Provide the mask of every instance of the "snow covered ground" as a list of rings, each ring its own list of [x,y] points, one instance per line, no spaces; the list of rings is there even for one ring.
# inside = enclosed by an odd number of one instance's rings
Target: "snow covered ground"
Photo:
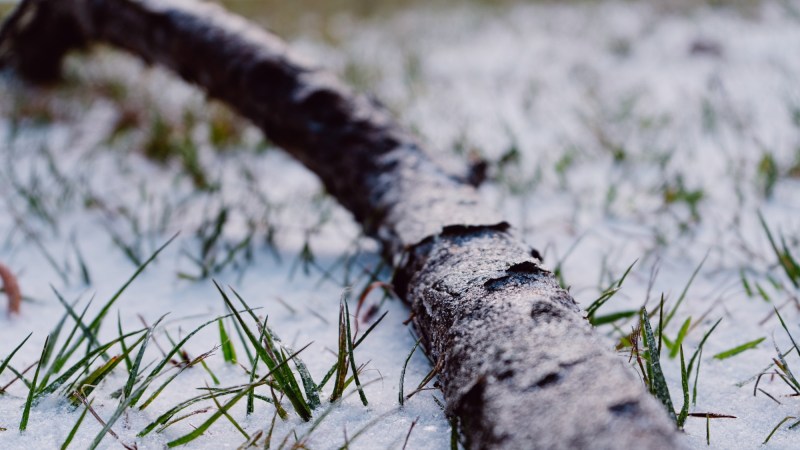
[[[662,293],[671,312],[694,271],[706,259],[664,334],[672,341],[691,316],[683,345],[688,356],[698,345],[706,330],[723,318],[703,348],[694,412],[737,416],[709,421],[711,448],[756,448],[786,416],[800,416],[798,399],[777,375],[763,376],[754,397],[754,381],[736,386],[766,370],[778,353],[792,347],[772,308],[779,308],[790,332],[800,337],[798,290],[783,271],[759,221],[759,212],[796,258],[800,255],[800,59],[800,4],[788,0],[754,4],[719,7],[606,2],[553,5],[423,7],[364,21],[342,16],[331,19],[322,33],[309,30],[294,39],[296,48],[339,73],[360,90],[376,94],[427,141],[441,163],[458,172],[468,158],[487,158],[493,178],[481,191],[521,229],[582,305],[588,306],[636,260],[630,276],[598,315],[646,307],[655,312]],[[34,333],[10,364],[21,371],[37,360],[46,336],[65,313],[50,285],[70,302],[79,299],[78,311],[94,296],[89,318],[127,280],[138,264],[178,230],[181,234],[117,301],[100,333],[100,341],[116,338],[117,310],[126,333],[169,313],[155,335],[161,347],[204,322],[226,312],[212,278],[237,290],[293,349],[314,342],[301,356],[317,382],[335,360],[339,297],[347,284],[356,298],[376,273],[380,280],[389,276],[346,213],[324,196],[313,177],[215,104],[208,108],[201,95],[158,70],[144,68],[125,57],[104,52],[96,57],[71,59],[65,87],[35,92],[6,79],[0,86],[1,191],[6,213],[0,217],[0,260],[18,273],[26,301],[19,317],[0,319],[0,358],[5,358],[30,332]],[[311,448],[337,448],[371,420],[380,419],[352,444],[357,448],[400,448],[415,418],[407,448],[448,448],[451,428],[433,397],[442,398],[438,391],[423,391],[398,408],[398,385],[403,364],[415,341],[402,323],[408,313],[398,301],[386,300],[380,307],[390,313],[356,352],[357,363],[369,362],[363,374],[369,408],[352,394],[323,420],[307,442]],[[60,446],[81,414],[53,396],[33,408],[26,433],[17,432],[28,389],[17,380],[0,399],[0,448]],[[200,366],[184,371],[146,411],[125,414],[113,428],[123,442],[156,449],[199,426],[214,410],[185,419],[164,431],[135,440],[135,434],[165,410],[215,382]],[[203,448],[238,447],[246,438],[224,417],[190,445]],[[118,402],[110,395],[127,382],[125,370],[117,370],[92,393],[97,414],[109,418]],[[275,408],[261,402],[248,418],[241,403],[230,412],[249,435],[268,428]],[[224,387],[248,382],[244,369],[225,363],[219,349],[206,363]],[[222,235],[207,254],[217,256],[203,279],[189,279],[203,271],[195,261],[222,210],[227,211]],[[291,445],[310,428],[296,417],[276,422],[272,446]],[[216,324],[191,339],[185,348],[193,358],[221,343]],[[665,353],[662,359],[676,408],[682,405],[680,362]],[[691,447],[707,447],[706,419],[689,417],[685,439]],[[795,448],[799,438],[789,419],[770,438],[768,448]],[[406,392],[412,390],[431,368],[419,351],[406,370]],[[78,448],[88,445],[101,428],[95,419],[87,416],[71,445]],[[599,328],[614,346],[636,324],[628,318]],[[763,337],[756,347],[722,360],[713,356]],[[152,163],[162,149],[182,148],[166,166]],[[800,363],[800,353],[785,357],[790,368]],[[0,375],[0,387],[14,377],[8,370]],[[367,302],[378,305],[382,296],[375,290]],[[145,360],[160,357],[153,345]],[[119,446],[108,436],[102,446]]]

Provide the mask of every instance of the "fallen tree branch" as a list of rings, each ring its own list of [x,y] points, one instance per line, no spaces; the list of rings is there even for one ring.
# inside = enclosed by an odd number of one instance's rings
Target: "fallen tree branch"
[[[0,66],[7,66],[24,78],[41,83],[57,79],[61,60],[68,51],[99,42],[122,48],[151,63],[163,65],[223,101],[261,128],[267,137],[290,153],[319,176],[329,193],[354,214],[367,233],[381,241],[386,258],[398,267],[394,289],[412,308],[414,320],[431,358],[442,361],[441,380],[449,413],[460,416],[463,435],[473,448],[678,448],[676,429],[660,406],[593,331],[574,300],[532,254],[532,249],[515,237],[509,225],[483,203],[474,188],[445,173],[427,156],[418,140],[394,122],[385,108],[343,86],[327,72],[302,63],[278,38],[215,5],[182,0],[24,0],[0,30]]]

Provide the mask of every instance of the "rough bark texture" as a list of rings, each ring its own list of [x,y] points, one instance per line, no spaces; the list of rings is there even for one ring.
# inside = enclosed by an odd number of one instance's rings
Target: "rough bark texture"
[[[431,357],[445,361],[440,377],[449,411],[460,416],[465,437],[472,448],[673,448],[681,445],[663,409],[594,333],[577,305],[495,212],[481,201],[476,191],[438,168],[423,151],[418,141],[394,122],[384,107],[349,90],[326,72],[299,60],[278,38],[214,5],[181,0],[25,0],[0,29],[0,63],[27,79],[40,82],[56,80],[61,59],[69,50],[100,42],[123,48],[151,63],[166,66],[256,123],[272,141],[285,149],[320,177],[328,191],[350,210],[368,233],[382,242],[387,257],[400,266],[394,287],[413,308],[415,322]]]

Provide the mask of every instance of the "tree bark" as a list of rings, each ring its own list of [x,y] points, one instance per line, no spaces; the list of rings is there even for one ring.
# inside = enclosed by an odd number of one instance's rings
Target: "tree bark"
[[[430,356],[443,364],[440,376],[449,413],[459,416],[463,434],[471,448],[680,448],[676,430],[662,407],[594,332],[572,297],[562,288],[505,221],[483,202],[474,188],[449,175],[431,161],[416,138],[393,121],[385,107],[350,90],[325,71],[301,61],[280,39],[215,5],[182,0],[24,0],[0,29],[0,64],[37,83],[57,80],[61,60],[68,51],[98,42],[122,48],[151,63],[161,64],[223,101],[261,128],[268,138],[286,150],[319,176],[326,188],[383,247],[386,257],[398,267],[394,288],[412,308],[414,321]]]

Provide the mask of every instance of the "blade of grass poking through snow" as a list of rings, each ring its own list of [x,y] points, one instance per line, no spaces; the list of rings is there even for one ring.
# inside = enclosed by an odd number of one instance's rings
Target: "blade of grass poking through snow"
[[[93,400],[86,404],[83,411],[74,425],[71,429],[62,445],[61,444],[60,450],[66,450],[69,446],[73,439],[76,433],[86,416],[93,401]]]
[[[670,349],[669,356],[672,360],[677,356],[679,352],[682,347],[682,344],[689,329],[691,322],[691,317],[688,317],[684,322],[680,329],[676,338],[671,348]]]
[[[706,253],[703,259],[699,264],[690,277],[681,294],[675,304],[666,317],[664,321],[662,329],[666,328],[669,324],[684,300],[694,280],[704,264],[707,259],[709,255],[710,251]]]
[[[46,367],[50,360],[53,355],[53,351],[60,336],[62,330],[67,318],[69,317],[69,313],[65,311],[61,318],[50,334],[51,338],[43,359],[43,367]],[[76,299],[72,306],[76,305],[78,301]]]
[[[149,377],[135,387],[136,381],[139,377],[139,370],[143,356],[150,341],[153,333],[155,329],[165,316],[161,316],[152,326],[148,328],[141,344],[137,357],[134,362],[123,390],[123,395],[120,396],[119,404],[114,412],[105,423],[102,423],[103,427],[89,446],[90,450],[96,449],[108,433],[115,437],[112,427],[125,411],[134,406],[136,401],[138,400],[153,380],[153,378]],[[82,397],[85,403],[85,397]]]
[[[52,363],[48,368],[43,377],[42,385],[46,385],[49,380],[50,376],[59,372],[70,358],[77,347],[76,345],[69,349],[69,345],[80,327],[80,323],[76,322],[68,335],[66,340],[63,342]],[[92,297],[87,303],[78,319],[82,322],[93,300]],[[69,312],[65,312],[65,316],[69,316]]]
[[[47,349],[50,337],[49,334],[45,341],[40,358],[35,371],[24,407],[22,417],[19,426],[19,431],[25,431],[26,429],[29,417],[30,411],[33,401],[39,374],[42,364],[42,359]]]
[[[587,318],[593,326],[599,325],[596,323],[595,316],[597,310],[610,300],[621,288],[624,281],[638,260],[637,259],[628,267],[620,279],[614,282],[593,302],[586,308]]]
[[[230,339],[223,323],[219,318],[218,323],[220,338],[220,344],[223,356],[224,361],[231,364],[237,364],[237,359],[235,350]]]
[[[32,333],[28,333],[30,334],[19,344],[12,351],[0,364],[0,376],[2,374],[16,353],[28,340],[31,337]],[[0,389],[0,395],[4,392]]]
[[[58,378],[45,387],[43,382],[35,394],[34,401],[36,402],[43,396],[54,392],[62,386],[79,370],[91,365],[99,356],[99,354],[107,350],[117,343],[121,340],[143,332],[145,330],[139,330],[115,339],[90,352],[85,356],[67,369]]]
[[[295,409],[301,408],[298,412],[301,417],[305,415],[310,419],[312,409],[320,404],[316,386],[311,378],[307,368],[300,358],[296,357],[294,362],[300,374],[308,400],[304,399],[294,375],[288,364],[283,366],[280,370],[278,379],[284,383],[280,389],[283,394],[287,396]],[[285,348],[289,353],[293,351],[281,344],[280,348],[275,344],[281,342],[279,338],[267,325],[266,318],[263,323],[260,341],[264,343],[268,354],[278,363],[286,359]],[[254,321],[259,325],[259,321],[253,311],[236,290],[230,288],[236,297]]]
[[[344,304],[346,322],[347,340],[347,344],[351,369],[353,373],[353,377],[357,387],[360,398],[364,406],[368,406],[368,401],[358,376],[359,371],[355,362],[354,355],[354,349],[351,328],[349,308],[346,297],[344,296],[342,300]]]
[[[642,308],[640,319],[644,336],[648,349],[645,356],[650,377],[650,392],[660,400],[667,410],[668,414],[673,421],[677,423],[677,419],[665,378],[660,365],[660,359],[657,350],[656,341],[647,314],[646,308]]]
[[[212,281],[228,307],[232,312],[259,357],[265,362],[276,383],[278,388],[287,397],[297,413],[305,421],[311,420],[311,410],[300,392],[290,368],[285,364],[286,360],[280,360],[280,353],[274,345],[269,330],[263,335],[267,346],[262,346],[239,313],[233,306],[232,302],[216,281]],[[251,316],[258,323],[256,316],[242,298],[237,297]]]
[[[252,389],[248,394],[247,404],[246,409],[246,413],[248,416],[255,411],[255,407],[254,403],[255,399],[255,393]],[[252,368],[249,374],[249,382],[252,383],[255,381],[256,376],[256,372],[259,360],[260,358],[256,357],[251,359]],[[265,317],[263,324],[261,328],[261,334],[259,337],[259,343],[264,339],[264,335],[267,331],[267,320]]]
[[[219,411],[222,411],[223,416],[225,416],[228,421],[245,437],[248,441],[250,438],[249,434],[245,432],[245,431],[239,424],[227,411],[227,409],[224,409],[217,399],[216,395],[212,395],[211,399],[214,403]],[[252,388],[247,391],[252,392],[253,390]]]
[[[123,339],[120,342],[120,346],[124,354],[125,354],[124,359],[127,371],[130,372],[132,367],[132,362],[126,345]],[[118,321],[117,325],[118,335],[121,336],[123,335],[123,332],[121,324],[121,319],[119,309],[118,311]]]
[[[780,264],[790,281],[794,286],[796,288],[800,288],[800,267],[790,253],[784,240],[782,238],[782,249],[779,249],[773,236],[761,212],[759,210],[758,215],[761,224],[766,234],[770,244]]]
[[[214,318],[204,323],[197,327],[183,338],[178,344],[174,346],[151,371],[142,383],[144,385],[149,385],[161,372],[183,345],[191,339],[197,333],[209,325],[216,322],[219,318]],[[156,398],[169,382],[173,380],[173,376],[153,393],[149,399],[138,408],[142,410]],[[132,393],[131,403],[131,407],[138,403],[139,399],[143,394],[145,390],[141,390],[138,395]],[[222,317],[224,319],[231,315],[227,315]]]
[[[685,363],[683,347],[680,345],[679,350],[681,366],[681,383],[683,395],[683,405],[677,419],[676,424],[679,429],[683,429],[687,416],[688,418],[690,400],[688,380],[689,376]]]
[[[298,358],[294,359],[295,366],[301,378],[308,401],[309,406],[312,410],[317,408],[320,404],[319,394],[318,393],[319,389],[314,382],[306,365]]]
[[[626,310],[608,314],[607,315],[597,316],[593,317],[590,322],[593,326],[598,327],[604,325],[613,323],[619,320],[634,317],[639,313],[638,309],[634,309],[632,310]]]
[[[700,361],[699,359],[702,355],[703,346],[709,337],[720,323],[723,318],[719,318],[714,324],[704,335],[695,351],[690,359],[687,370],[687,373],[691,374],[696,360],[698,363],[697,369],[693,386],[693,393],[692,400],[693,404],[696,404],[697,394],[697,386],[700,368]]]
[[[319,414],[317,416],[305,433],[298,438],[293,448],[298,449],[308,448],[307,443],[313,433],[332,411],[338,407],[343,401],[356,393],[351,391],[351,392],[334,402],[329,403],[325,409]],[[363,384],[366,387],[381,380],[378,379],[374,379]]]
[[[775,312],[778,317],[782,327],[785,330],[793,345],[793,346],[799,357],[800,355],[800,349],[794,339],[792,335],[789,331],[784,321],[777,308],[773,307],[775,310]],[[780,355],[780,352],[777,353]],[[0,370],[1,374],[2,370]]]
[[[123,394],[122,398],[126,400],[130,398],[137,378],[139,374],[139,372],[144,355],[148,345],[156,328],[166,315],[164,315],[155,322],[147,331],[144,337],[138,353],[129,372],[129,376],[123,390]]]
[[[98,367],[81,380],[69,386],[68,390],[73,392],[68,396],[74,406],[78,406],[81,402],[80,398],[76,395],[79,391],[81,396],[87,397],[104,378],[122,361],[121,356],[113,356],[113,357],[100,366]]]
[[[715,359],[722,360],[735,356],[745,351],[755,348],[762,342],[766,339],[766,337],[762,337],[751,341],[750,341],[725,351],[719,353],[713,356]]]
[[[366,330],[364,334],[355,341],[353,348],[357,349],[364,340],[375,328],[387,315],[389,311],[386,311]],[[336,372],[337,364],[338,363],[334,363],[322,380],[318,386],[318,391],[322,389]]]
[[[336,371],[336,375],[334,379],[334,387],[330,399],[331,403],[342,397],[343,392],[348,370],[347,361],[347,337],[344,304],[340,302],[338,324],[339,328],[338,339],[338,347]]]
[[[95,335],[96,331],[92,331],[84,324],[82,320],[70,305],[66,301],[60,293],[56,290],[54,286],[50,285],[50,287],[58,300],[65,309],[67,313],[77,324],[83,333],[83,337],[87,338],[90,342],[90,347],[92,346],[99,347],[100,345]],[[111,358],[104,353],[100,355],[107,361]]]
[[[762,444],[763,445],[767,444],[768,442],[779,428],[785,423],[790,420],[795,419],[797,418],[793,416],[787,416],[781,420],[772,430],[766,438]]]
[[[286,366],[289,360],[293,359],[300,353],[309,347],[312,344],[308,344],[298,351],[291,354],[288,358],[283,360],[258,381],[244,386],[236,395],[227,402],[202,424],[189,433],[168,443],[167,447],[174,447],[188,443],[195,439],[201,435],[228,410],[246,395],[248,391],[256,387],[267,383],[268,378],[274,375],[276,371]]]
[[[130,285],[145,269],[151,262],[155,260],[160,253],[171,243],[176,239],[179,233],[176,233],[160,247],[145,261],[136,269],[134,273],[112,296],[105,304],[88,326],[89,330],[96,334],[99,330],[102,323],[106,315],[110,309]],[[74,346],[78,346],[83,341],[83,337],[80,337]]]
[[[402,367],[401,372],[399,384],[399,392],[398,396],[399,404],[402,406],[404,403],[405,398],[403,393],[404,389],[404,378],[407,366],[411,358],[418,347],[420,343],[422,338],[420,337],[415,343],[410,352],[406,358]]]
[[[161,415],[154,421],[149,424],[141,431],[136,436],[141,437],[145,436],[161,425],[165,426],[161,428],[165,428],[168,421],[178,413],[183,410],[197,403],[208,400],[213,396],[219,397],[223,395],[228,395],[237,393],[242,388],[238,387],[230,388],[218,390],[213,393],[205,393],[186,400],[173,407]]]

